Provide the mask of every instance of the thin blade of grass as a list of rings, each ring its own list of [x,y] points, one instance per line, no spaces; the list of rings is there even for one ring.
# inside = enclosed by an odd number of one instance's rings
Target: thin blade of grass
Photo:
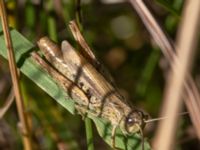
[[[5,114],[11,106],[11,105],[14,101],[14,96],[13,87],[10,91],[10,92],[4,104],[0,109],[0,119],[2,119]]]
[[[87,142],[87,146],[88,148],[86,149],[90,150],[94,150],[94,144],[93,143],[94,139],[93,139],[92,124],[91,119],[87,118],[85,118],[84,123],[85,121],[86,134]]]
[[[185,4],[185,8],[183,12],[183,18],[178,32],[177,43],[177,58],[172,65],[172,71],[166,88],[162,114],[163,116],[167,116],[171,117],[167,120],[164,120],[159,124],[156,136],[155,137],[154,145],[155,149],[159,149],[166,150],[173,149],[176,130],[177,126],[178,118],[176,115],[181,110],[182,104],[182,94],[184,85],[184,81],[187,75],[191,70],[191,66],[193,61],[195,51],[197,44],[198,35],[196,34],[198,30],[199,19],[200,11],[200,1],[187,1]]]

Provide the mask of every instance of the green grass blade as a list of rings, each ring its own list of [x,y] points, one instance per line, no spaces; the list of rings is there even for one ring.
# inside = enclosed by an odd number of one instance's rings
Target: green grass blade
[[[94,142],[93,144],[94,139],[93,139],[92,124],[91,119],[87,118],[85,118],[85,128],[86,132],[87,144],[87,149],[90,150],[94,150]]]

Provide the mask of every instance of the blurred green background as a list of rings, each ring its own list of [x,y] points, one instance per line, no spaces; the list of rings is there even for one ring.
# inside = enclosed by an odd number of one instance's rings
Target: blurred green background
[[[161,106],[165,74],[161,68],[166,68],[167,64],[163,58],[159,48],[157,47],[134,10],[129,3],[122,0],[81,0],[81,10],[77,12],[77,4],[80,0],[20,0],[16,1],[12,0],[7,0],[6,3],[10,26],[14,28],[34,43],[43,36],[48,36],[55,41],[59,43],[65,39],[69,40],[75,47],[77,46],[67,26],[70,20],[77,19],[78,14],[81,16],[80,21],[81,27],[85,38],[101,62],[106,66],[113,76],[120,91],[130,102],[131,104],[140,108],[149,114],[152,118],[157,117]],[[34,133],[34,141],[39,149],[50,150],[66,148],[71,150],[82,149],[87,149],[84,123],[79,115],[73,116],[61,106],[60,106],[31,81],[22,74],[21,85],[27,109],[31,117],[31,122]],[[146,3],[168,34],[173,38],[175,37],[178,23],[179,23],[183,4],[183,0],[145,0]],[[0,149],[22,149],[22,145],[20,135],[17,126],[18,118],[15,105],[14,104],[0,121],[0,132],[8,141],[3,141],[0,134]],[[185,117],[187,119],[182,120],[177,149],[196,149],[196,140],[189,119]],[[11,81],[8,68],[8,62],[0,56],[0,104],[3,104],[11,88]],[[94,129],[94,139],[95,149],[110,149],[98,135]],[[155,123],[147,126],[145,135],[150,141],[156,127]],[[195,78],[198,82],[199,78],[197,74]],[[195,73],[198,74],[198,66],[197,69]]]

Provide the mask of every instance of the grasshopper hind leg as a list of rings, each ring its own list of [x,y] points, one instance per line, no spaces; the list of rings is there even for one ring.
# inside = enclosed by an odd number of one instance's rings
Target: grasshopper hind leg
[[[81,115],[82,119],[84,120],[87,116],[88,112],[86,108],[77,104],[75,104],[75,108],[77,113],[80,115]]]
[[[75,108],[77,113],[82,116],[83,121],[88,115],[89,112],[90,115],[97,116],[97,114],[96,113],[91,111],[92,110],[89,110],[88,106],[83,105],[85,106],[83,106],[78,104],[75,104]]]

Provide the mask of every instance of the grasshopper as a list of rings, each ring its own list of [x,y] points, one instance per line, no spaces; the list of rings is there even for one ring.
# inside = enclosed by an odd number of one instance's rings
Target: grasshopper
[[[64,89],[75,101],[75,105],[77,112],[83,116],[89,113],[98,117],[103,118],[110,122],[112,126],[112,136],[111,134],[113,148],[116,148],[115,143],[115,137],[116,129],[118,126],[125,135],[129,134],[133,134],[139,132],[142,134],[142,130],[144,127],[148,118],[148,115],[136,108],[131,107],[126,101],[119,93],[116,88],[113,84],[113,81],[107,81],[112,78],[106,78],[103,74],[106,72],[97,60],[95,56],[85,41],[78,28],[74,21],[70,21],[70,28],[76,41],[80,44],[83,49],[83,54],[78,52],[72,47],[68,41],[63,41],[61,45],[61,50],[59,46],[58,46],[47,37],[43,37],[38,41],[38,45],[40,49],[43,53],[46,59],[57,71],[52,68],[50,69],[46,69],[49,73]],[[47,63],[43,62],[38,56],[34,54],[34,58],[45,68],[47,68]],[[143,148],[145,146],[142,144]]]

